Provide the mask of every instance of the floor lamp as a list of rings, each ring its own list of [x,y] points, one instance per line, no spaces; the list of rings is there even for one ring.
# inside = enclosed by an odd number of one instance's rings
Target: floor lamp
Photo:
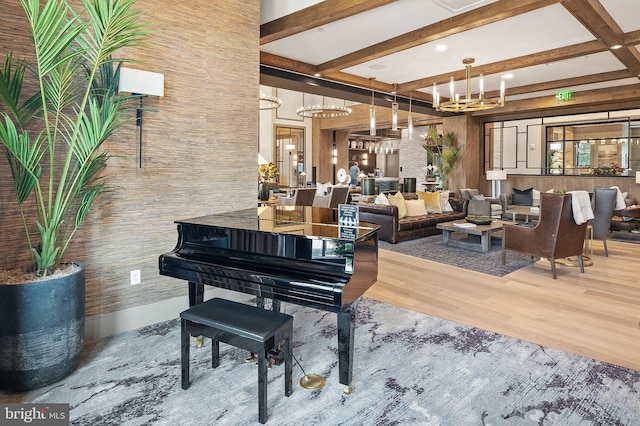
[[[486,176],[487,180],[492,181],[492,198],[498,198],[501,191],[501,184],[500,182],[507,179],[507,172],[504,170],[490,170],[486,172]]]

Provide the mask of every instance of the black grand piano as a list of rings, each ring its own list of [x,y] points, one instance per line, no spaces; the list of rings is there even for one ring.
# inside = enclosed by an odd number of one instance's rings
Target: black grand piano
[[[337,313],[339,364],[339,380],[347,394],[351,392],[354,332],[355,326],[354,318],[356,306],[362,295],[377,279],[378,244],[377,225],[365,224],[347,229],[332,221],[336,213],[330,209],[286,206],[268,206],[177,221],[178,241],[174,250],[159,257],[159,273],[188,281],[190,306],[203,301],[204,284],[256,295],[260,305],[264,298],[293,303]]]

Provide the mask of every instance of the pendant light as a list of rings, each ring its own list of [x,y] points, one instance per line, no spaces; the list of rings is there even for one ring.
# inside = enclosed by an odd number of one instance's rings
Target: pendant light
[[[408,122],[408,137],[411,139],[413,135],[413,123],[411,114],[412,108],[412,101],[411,92],[410,95],[409,105]]]
[[[372,91],[371,94],[371,104],[369,109],[370,115],[370,136],[375,136],[376,134],[376,109],[375,104],[374,85],[375,77],[370,77]]]
[[[394,99],[392,103],[392,131],[397,131],[398,127],[398,113],[397,92],[397,83],[394,83],[394,88],[392,93],[394,97]]]

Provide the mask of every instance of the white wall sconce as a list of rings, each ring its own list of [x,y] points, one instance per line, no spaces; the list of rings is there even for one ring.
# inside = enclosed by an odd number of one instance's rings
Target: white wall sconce
[[[127,92],[139,97],[140,104],[136,111],[136,125],[139,126],[139,167],[142,168],[142,131],[143,101],[144,97],[151,96],[164,97],[164,74],[128,68],[120,68],[119,88],[119,92]]]

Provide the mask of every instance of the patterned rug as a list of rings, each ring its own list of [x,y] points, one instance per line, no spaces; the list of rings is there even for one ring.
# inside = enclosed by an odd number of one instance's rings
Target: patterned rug
[[[405,241],[393,244],[381,241],[379,248],[458,267],[500,277],[533,263],[531,256],[513,251],[508,251],[505,266],[501,262],[501,239],[493,237],[489,253],[483,253],[463,248],[445,246],[442,242],[442,234]],[[479,236],[469,235],[468,240],[477,239],[479,244]]]
[[[337,346],[335,314],[283,303],[284,310],[294,316],[294,355],[307,373],[318,373],[326,378],[326,387],[311,391],[297,386],[303,371],[294,364],[294,393],[285,398],[282,365],[269,371],[268,424],[282,426],[323,425],[637,425],[640,421],[640,372],[634,371],[421,314],[365,298],[358,307],[355,346],[353,394],[344,395],[337,379]],[[179,323],[174,320],[87,344],[80,367],[67,379],[45,388],[18,394],[0,393],[0,402],[70,403],[71,425],[257,425],[257,373],[255,365],[244,361],[247,352],[221,344],[221,366],[215,370],[210,368],[210,344],[192,351],[190,389],[182,390],[180,384]]]

